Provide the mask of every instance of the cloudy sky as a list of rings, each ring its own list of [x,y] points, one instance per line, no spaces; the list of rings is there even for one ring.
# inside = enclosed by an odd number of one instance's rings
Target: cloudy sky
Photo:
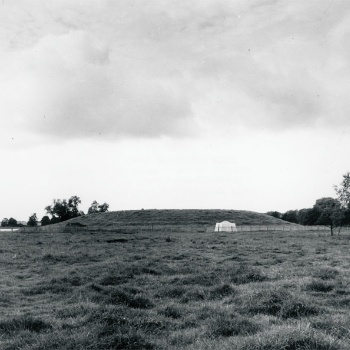
[[[79,195],[85,212],[93,200],[110,203],[110,210],[162,208],[221,208],[259,211],[299,209],[312,206],[317,198],[335,195],[332,185],[340,183],[343,174],[350,170],[350,7],[350,2],[338,0],[176,0],[118,0],[104,1],[0,0],[0,158],[0,216],[26,220],[34,212],[41,218],[54,198],[68,198],[73,195]]]

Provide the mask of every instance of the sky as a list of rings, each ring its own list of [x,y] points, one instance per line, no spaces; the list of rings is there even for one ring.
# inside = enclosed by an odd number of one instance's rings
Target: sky
[[[0,185],[0,219],[12,217],[25,221],[34,212],[41,218],[53,200],[80,196],[82,203],[80,208],[86,212],[92,201],[107,202],[112,210],[147,209],[235,209],[261,212],[308,208],[319,198],[336,196],[333,186],[341,182],[343,174],[350,170],[350,45],[350,2],[339,0],[176,0],[87,0],[1,0],[0,7]]]

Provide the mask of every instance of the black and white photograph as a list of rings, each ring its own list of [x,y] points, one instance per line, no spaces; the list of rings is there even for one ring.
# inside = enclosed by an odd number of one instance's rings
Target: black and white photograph
[[[0,0],[0,350],[350,350],[350,0]]]

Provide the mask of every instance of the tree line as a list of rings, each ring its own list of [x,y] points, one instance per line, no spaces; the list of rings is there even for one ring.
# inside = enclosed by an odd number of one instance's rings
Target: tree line
[[[68,199],[54,199],[52,204],[45,207],[46,212],[48,215],[43,216],[39,223],[43,226],[53,224],[61,222],[77,217],[85,215],[83,211],[78,208],[79,204],[81,204],[81,199],[77,196],[72,196]],[[94,200],[88,209],[88,214],[103,212],[107,212],[109,208],[109,204],[106,203],[100,204],[95,200]],[[1,222],[1,227],[17,227],[26,226],[22,223],[20,223],[15,219],[11,217],[10,219],[4,218]],[[28,226],[38,226],[38,219],[36,213],[33,213],[29,218],[26,224]]]
[[[316,200],[316,201],[312,208],[307,208],[299,210],[289,210],[285,213],[281,213],[277,211],[271,211],[267,212],[268,215],[293,223],[304,225],[324,225],[330,227],[332,236],[334,228],[337,227],[340,233],[340,229],[345,226],[350,225],[350,171],[343,176],[343,179],[339,186],[334,186],[337,197],[336,198],[328,197],[324,197]]]

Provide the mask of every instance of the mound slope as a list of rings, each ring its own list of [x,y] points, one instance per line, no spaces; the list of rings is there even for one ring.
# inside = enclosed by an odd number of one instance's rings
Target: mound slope
[[[77,223],[89,226],[132,226],[155,225],[168,225],[181,226],[185,225],[206,226],[215,226],[215,222],[220,222],[225,220],[233,222],[237,225],[290,225],[290,223],[264,214],[249,211],[231,210],[198,210],[194,209],[188,210],[159,210],[154,209],[150,210],[139,210],[117,211],[89,214],[60,223],[65,225],[75,223]]]

